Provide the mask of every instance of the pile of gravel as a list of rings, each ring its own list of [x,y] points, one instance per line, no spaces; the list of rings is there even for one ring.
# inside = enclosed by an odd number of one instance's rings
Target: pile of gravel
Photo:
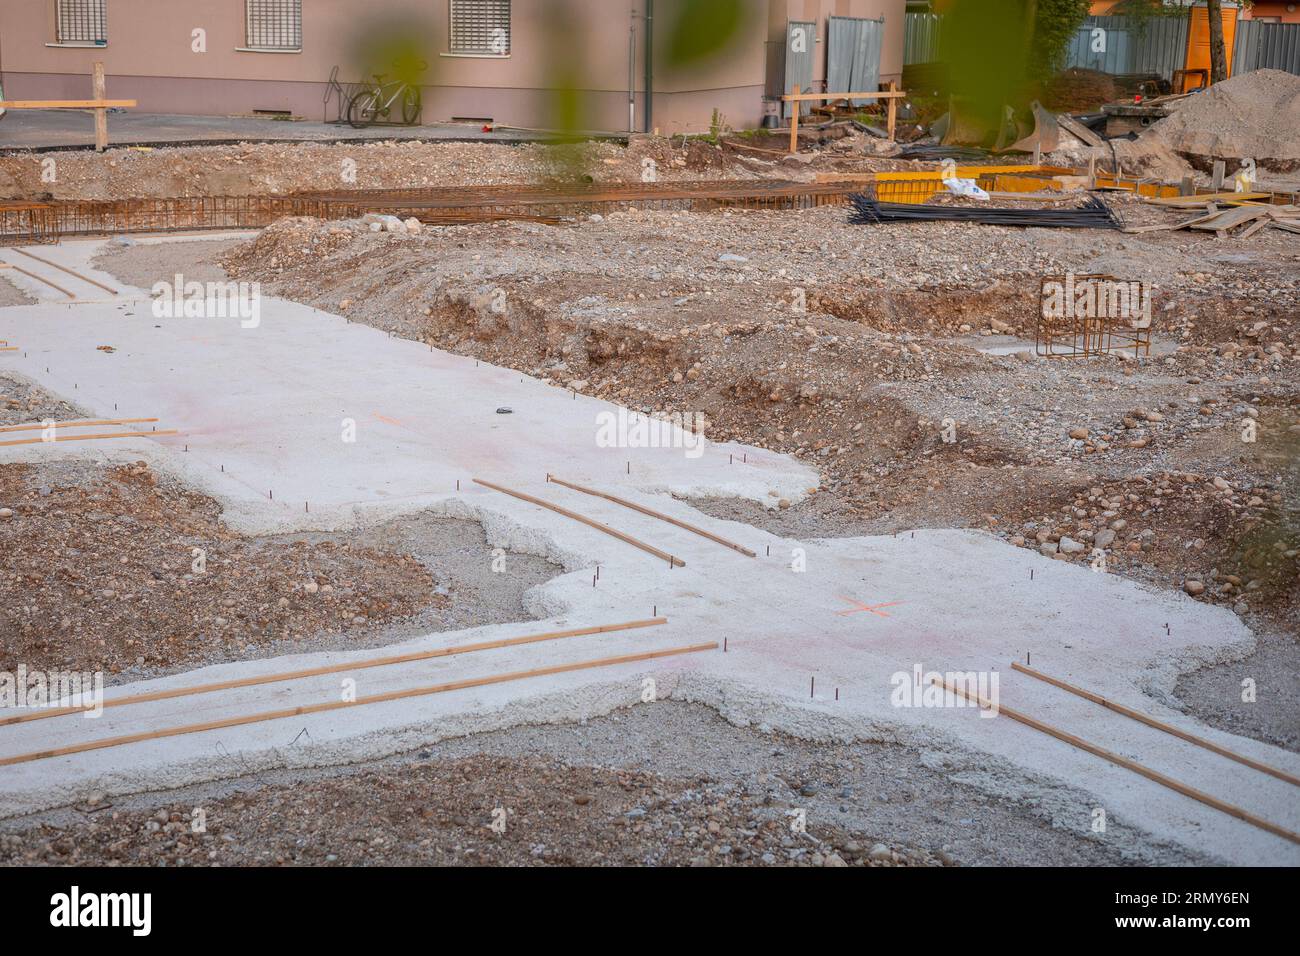
[[[1207,91],[1187,98],[1173,114],[1151,127],[1141,139],[1158,139],[1193,161],[1206,158],[1237,160],[1253,158],[1259,167],[1280,173],[1300,170],[1300,76],[1277,70],[1258,70],[1216,84]]]

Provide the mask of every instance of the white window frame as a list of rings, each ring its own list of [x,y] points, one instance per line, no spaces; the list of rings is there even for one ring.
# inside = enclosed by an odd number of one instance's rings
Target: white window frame
[[[303,17],[302,0],[245,0],[245,45],[236,49],[240,52],[247,52],[281,54],[296,54],[302,52]],[[262,27],[262,37],[267,32],[287,32],[291,34],[296,30],[296,45],[259,43],[255,41],[253,24],[256,15],[276,17],[287,13],[290,19],[287,29],[283,26]]]
[[[55,47],[98,48],[106,46],[108,41],[107,16],[107,0],[55,0],[55,42],[46,45]],[[93,37],[87,36],[73,37],[65,36],[65,22],[72,20],[79,20],[84,17],[90,18],[90,25],[87,34],[97,25],[99,28],[98,35]]]
[[[441,55],[453,57],[497,59],[510,59],[513,47],[513,14],[511,0],[448,0],[448,52]],[[489,39],[479,45],[465,42],[464,35],[470,28],[457,26],[458,15],[464,17],[481,17],[491,23],[494,17],[498,26],[487,29],[504,29],[504,52],[494,52],[491,48]],[[458,45],[458,35],[461,39]]]

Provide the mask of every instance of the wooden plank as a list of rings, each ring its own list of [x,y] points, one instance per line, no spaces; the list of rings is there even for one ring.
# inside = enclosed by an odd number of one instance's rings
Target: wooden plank
[[[473,482],[482,486],[523,500],[563,515],[616,538],[669,562],[673,567],[686,567],[686,562],[648,544],[587,517],[554,504],[543,499],[475,478]]]
[[[1013,669],[1071,693],[1154,728],[1165,732],[1227,758],[1296,786],[1300,786],[1300,778],[1281,770],[1231,751],[1209,741],[1091,692],[1018,663],[1012,663]]]
[[[1004,706],[998,706],[997,713],[1138,774],[1159,784],[1236,818],[1300,845],[1300,835],[1263,819],[1239,807],[1227,803],[1148,768],[1138,762],[1114,753],[1073,735]],[[967,700],[974,700],[981,708],[992,709],[992,704],[977,694],[973,696],[937,677],[932,677],[932,683],[943,687],[950,692]]]
[[[1281,229],[1293,233],[1300,234],[1300,223],[1286,222],[1275,220],[1270,220],[1270,225],[1274,228]]]
[[[1271,225],[1272,221],[1269,217],[1265,216],[1260,218],[1239,233],[1237,238],[1245,240]]]
[[[1195,230],[1208,231],[1213,231],[1220,235],[1226,235],[1231,230],[1268,214],[1267,207],[1253,207],[1239,206],[1222,211],[1210,220],[1188,227]]]
[[[41,430],[47,427],[64,428],[77,428],[95,426],[152,423],[158,422],[159,418],[123,418],[121,419],[81,420],[64,422],[42,423],[35,423],[0,427],[0,433],[9,433],[23,431]]]
[[[78,297],[75,294],[51,281],[37,274],[16,265],[8,264],[6,268],[10,268],[35,280],[43,283],[53,288],[57,291],[74,300]]]
[[[83,441],[113,439],[131,437],[144,437],[148,438],[180,434],[175,430],[159,430],[161,431],[142,432],[132,431],[89,435],[57,436],[48,440],[41,438],[14,440],[0,442],[0,447],[7,447],[54,442]]]
[[[1149,225],[1124,228],[1122,232],[1137,234],[1158,231],[1176,231],[1217,218],[1220,213],[1217,209],[1205,215],[1181,222]]]
[[[14,251],[43,264],[61,271],[89,284],[94,285],[116,296],[120,293],[111,287],[87,276],[81,274],[69,268],[34,255],[20,248],[15,248]]]
[[[783,100],[789,102],[822,101],[845,99],[899,99],[904,98],[908,95],[906,91],[897,90],[895,81],[891,81],[891,87],[889,91],[834,93],[799,93],[799,87],[795,87],[794,93],[783,96]]]
[[[558,674],[653,660],[719,649],[719,644],[712,642],[541,668],[449,682],[430,686],[367,696],[351,701],[339,700],[186,725],[86,742],[8,757],[0,759],[0,766],[5,766],[176,736],[247,725],[255,723],[408,699]]]
[[[665,625],[669,622],[663,617],[652,619],[568,630],[441,648],[431,651],[376,658],[354,662],[213,683],[134,695],[102,701],[103,709],[218,692],[227,690],[376,668],[550,641]],[[78,713],[93,708],[64,707],[31,712],[0,720],[0,727]]]
[[[1056,117],[1060,126],[1089,146],[1100,147],[1105,145],[1105,140],[1086,126],[1067,114],[1061,114]]]
[[[563,487],[592,496],[602,498],[645,515],[650,516],[691,532],[752,558],[758,557],[755,552],[703,529],[631,501],[611,494],[572,483],[551,475],[548,480]]]
[[[1150,204],[1169,207],[1182,208],[1193,208],[1211,202],[1224,202],[1253,200],[1270,198],[1272,194],[1267,192],[1238,193],[1234,192],[1217,192],[1192,196],[1156,197],[1145,200]]]
[[[137,101],[132,99],[114,100],[97,98],[82,100],[56,100],[42,101],[34,100],[0,101],[0,105],[5,109],[29,109],[33,110],[46,109],[96,109],[119,108],[133,108],[137,106]]]

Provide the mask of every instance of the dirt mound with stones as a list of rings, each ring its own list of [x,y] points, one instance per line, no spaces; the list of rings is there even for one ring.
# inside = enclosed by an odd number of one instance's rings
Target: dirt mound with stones
[[[1277,70],[1259,70],[1216,84],[1207,91],[1190,97],[1170,116],[1156,124],[1142,137],[1142,141],[1159,140],[1199,167],[1217,158],[1234,162],[1251,157],[1260,168],[1282,173],[1300,170],[1300,76]]]

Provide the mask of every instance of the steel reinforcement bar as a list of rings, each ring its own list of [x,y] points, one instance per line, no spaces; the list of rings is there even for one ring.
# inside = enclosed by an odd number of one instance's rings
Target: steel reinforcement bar
[[[781,180],[656,184],[607,184],[579,183],[400,190],[356,190],[304,193],[282,196],[233,196],[31,202],[0,202],[0,244],[25,244],[56,241],[62,237],[186,231],[261,228],[283,217],[300,216],[331,220],[353,219],[368,213],[390,214],[434,224],[468,224],[505,219],[553,222],[561,218],[632,208],[700,210],[723,207],[754,209],[803,209],[846,202],[849,194],[862,189],[862,183],[794,183]]]

